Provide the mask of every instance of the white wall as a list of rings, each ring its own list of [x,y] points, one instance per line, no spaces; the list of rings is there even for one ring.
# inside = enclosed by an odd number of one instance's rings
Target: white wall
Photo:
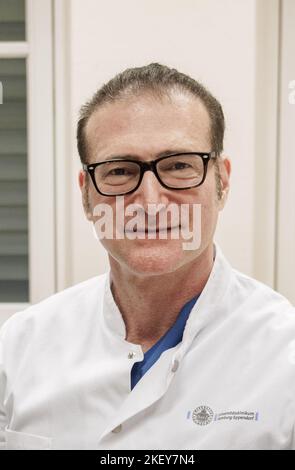
[[[295,306],[295,195],[295,142],[294,138],[295,124],[295,103],[291,104],[289,97],[291,90],[289,87],[290,82],[295,80],[295,0],[284,0],[282,4],[281,40],[282,44],[280,79],[280,88],[281,92],[280,103],[280,119],[279,124],[280,136],[278,148],[280,160],[278,194],[278,225],[277,229],[278,235],[276,269],[276,283],[278,290],[290,299]]]
[[[261,170],[257,162],[257,146],[256,123],[260,120],[262,109],[258,107],[260,90],[258,76],[260,59],[268,52],[268,90],[260,104],[271,96],[276,86],[276,72],[275,53],[272,59],[270,53],[277,44],[276,27],[278,0],[126,0],[122,2],[114,0],[103,1],[93,0],[67,0],[68,11],[70,46],[69,56],[71,139],[72,172],[69,179],[70,198],[68,198],[70,243],[68,250],[68,274],[58,288],[73,284],[104,271],[107,265],[107,258],[103,249],[93,237],[91,226],[84,218],[77,181],[77,175],[80,165],[76,149],[75,132],[79,107],[106,81],[126,67],[143,65],[155,61],[175,67],[201,81],[213,92],[223,105],[227,124],[225,143],[225,153],[232,159],[232,186],[227,206],[221,216],[217,234],[217,240],[234,266],[246,273],[273,285],[274,227],[275,203],[271,200],[259,197],[257,190],[257,173]],[[276,126],[275,114],[263,128],[266,139],[269,130]],[[273,161],[266,179],[266,185],[271,183],[275,170]],[[265,29],[270,38],[259,48],[259,40],[265,36]],[[268,108],[268,115],[275,111],[275,100]],[[265,141],[259,141],[260,147],[265,147]]]

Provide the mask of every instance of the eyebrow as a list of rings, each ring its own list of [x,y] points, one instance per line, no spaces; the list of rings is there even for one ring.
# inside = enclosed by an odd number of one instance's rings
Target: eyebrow
[[[142,159],[139,155],[133,154],[123,154],[121,155],[111,155],[101,160],[101,162],[105,161],[125,159],[127,160],[142,161]],[[155,159],[174,154],[191,152],[192,151],[187,149],[181,148],[182,149],[177,148],[175,149],[169,149],[159,153],[155,155]]]

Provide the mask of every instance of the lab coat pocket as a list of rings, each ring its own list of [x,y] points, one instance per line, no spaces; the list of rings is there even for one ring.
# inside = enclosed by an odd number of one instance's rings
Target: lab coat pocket
[[[6,450],[51,450],[51,439],[49,438],[37,435],[31,434],[15,431],[8,429],[5,430],[6,446]]]

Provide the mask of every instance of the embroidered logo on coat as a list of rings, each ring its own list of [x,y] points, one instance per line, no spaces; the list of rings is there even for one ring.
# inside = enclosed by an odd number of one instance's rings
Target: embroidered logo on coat
[[[207,406],[199,406],[193,411],[192,418],[196,425],[197,424],[202,426],[208,424],[212,421],[214,413],[213,412],[211,408]]]
[[[229,421],[236,422],[241,420],[246,421],[258,421],[260,418],[258,411],[232,411],[218,412],[214,414],[213,410],[207,406],[203,405],[196,408],[193,412],[189,411],[187,413],[187,420],[192,419],[195,424],[203,426],[208,424],[212,422],[212,419],[214,422]]]

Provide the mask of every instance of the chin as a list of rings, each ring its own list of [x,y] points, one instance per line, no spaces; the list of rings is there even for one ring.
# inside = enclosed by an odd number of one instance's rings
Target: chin
[[[179,268],[184,262],[184,258],[185,252],[183,251],[181,246],[172,246],[150,245],[142,247],[133,247],[124,253],[121,252],[119,257],[115,257],[121,265],[122,261],[128,268],[131,271],[135,274],[142,275],[158,275],[172,272]]]

